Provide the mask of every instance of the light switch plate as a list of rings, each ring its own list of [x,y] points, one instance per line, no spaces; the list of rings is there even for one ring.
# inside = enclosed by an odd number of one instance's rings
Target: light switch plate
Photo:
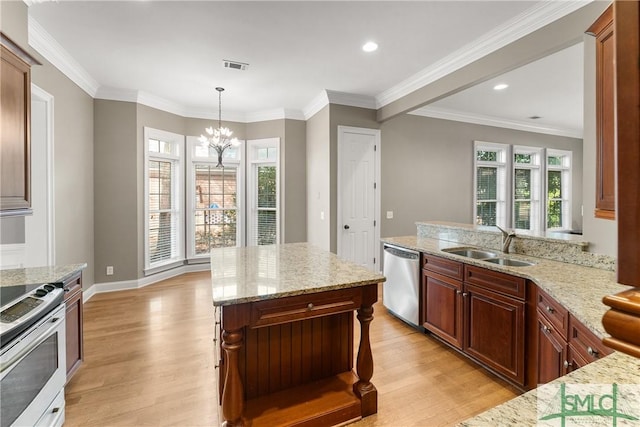
[[[393,215],[394,215],[393,211],[387,211],[386,214],[386,218],[389,219],[393,219]]]

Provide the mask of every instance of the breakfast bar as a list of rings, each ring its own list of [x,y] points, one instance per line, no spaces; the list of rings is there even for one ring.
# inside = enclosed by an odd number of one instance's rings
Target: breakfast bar
[[[219,400],[223,425],[337,425],[377,413],[377,390],[370,380],[373,374],[373,360],[369,338],[369,326],[373,318],[373,305],[377,300],[378,284],[385,281],[384,277],[355,264],[341,260],[336,255],[305,243],[238,248],[220,248],[211,250],[211,267],[213,298],[216,314],[216,348],[219,372]],[[354,338],[360,336],[357,358],[354,371]],[[354,334],[354,310],[360,325],[359,334]]]

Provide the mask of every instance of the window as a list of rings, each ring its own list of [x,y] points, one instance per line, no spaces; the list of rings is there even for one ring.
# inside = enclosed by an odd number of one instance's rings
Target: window
[[[506,163],[508,146],[503,144],[494,144],[490,143],[476,142],[474,159],[475,167],[475,186],[474,199],[476,224],[483,225],[494,226],[497,224],[504,224],[507,217],[506,212]]]
[[[230,147],[224,152],[223,163],[224,167],[217,168],[217,152],[213,149],[202,144],[194,137],[187,137],[189,159],[188,166],[188,192],[189,196],[187,225],[188,235],[187,242],[189,259],[206,258],[210,252],[210,248],[236,246],[243,246],[243,226],[244,216],[242,212],[243,189],[242,172],[242,146]]]
[[[275,244],[279,242],[279,185],[279,138],[249,141],[247,146],[249,167],[248,190],[247,245],[264,245]]]
[[[546,223],[547,229],[571,229],[571,208],[570,204],[571,196],[571,152],[567,151],[547,149],[547,194]]]
[[[541,229],[541,206],[540,202],[541,190],[540,180],[541,158],[542,149],[536,148],[515,146],[513,149],[513,192],[512,221],[513,227],[517,229],[536,230]]]
[[[476,141],[474,147],[475,185],[474,200],[476,224],[493,226],[498,225],[517,229],[532,230],[558,230],[571,228],[571,152],[568,151],[482,142]],[[544,194],[546,188],[546,198]]]
[[[183,164],[184,140],[183,136],[149,128],[144,128],[145,165],[144,170],[145,218],[145,271],[158,268],[170,268],[176,263],[181,263],[184,258],[183,218],[182,214],[183,202]]]

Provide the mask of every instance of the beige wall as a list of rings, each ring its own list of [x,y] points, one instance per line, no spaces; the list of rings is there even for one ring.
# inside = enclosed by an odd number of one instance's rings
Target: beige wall
[[[284,216],[285,222],[284,243],[307,242],[307,218],[306,157],[306,121],[287,119],[285,123],[285,134],[282,155],[284,165],[282,179],[284,183]]]
[[[138,277],[138,251],[140,247],[138,236],[140,228],[135,215],[139,201],[137,192],[138,176],[138,162],[136,140],[136,103],[96,99],[94,103],[94,149],[95,239],[95,283],[126,280]],[[114,276],[106,276],[106,266],[114,266]]]
[[[561,137],[410,115],[402,115],[383,123],[382,128],[382,179],[381,196],[382,224],[381,233],[383,237],[416,234],[415,222],[425,220],[439,220],[464,223],[473,223],[473,140],[480,140],[490,142],[572,150],[574,163],[572,193],[577,196],[577,205],[582,194],[582,145],[579,139]],[[580,209],[573,208],[573,220],[576,228],[580,228]],[[394,219],[386,219],[385,211],[394,211]]]
[[[32,82],[54,97],[54,149],[53,156],[55,259],[57,264],[85,263],[89,264],[83,275],[85,289],[94,283],[93,184],[93,99],[37,53],[28,46],[27,6],[22,2],[2,1],[0,5],[2,31],[22,47],[41,60],[43,65],[32,67]]]
[[[330,123],[329,106],[326,106],[306,121],[306,170],[307,216],[307,241],[321,249],[330,250],[331,239],[330,232],[330,199],[331,195],[330,180]]]
[[[583,176],[584,238],[590,243],[589,251],[613,256],[617,256],[617,220],[595,219],[596,181],[596,127],[595,90],[596,86],[595,67],[595,38],[585,35],[584,40],[585,51],[584,56],[585,65],[584,86],[584,168]]]

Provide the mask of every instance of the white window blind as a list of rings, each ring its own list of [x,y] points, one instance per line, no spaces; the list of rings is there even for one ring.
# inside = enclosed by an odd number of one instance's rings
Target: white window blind
[[[247,221],[247,228],[248,245],[264,245],[275,244],[279,242],[279,160],[279,139],[270,139],[249,141],[247,147],[250,172],[248,181],[249,209]]]
[[[475,189],[474,193],[475,217],[476,224],[481,225],[493,226],[505,224],[506,214],[506,163],[508,146],[499,144],[476,142],[474,159],[475,167]]]
[[[159,267],[180,263],[184,260],[183,217],[182,213],[183,203],[182,199],[183,167],[182,162],[184,147],[183,136],[150,128],[144,128],[145,148],[145,271]]]
[[[540,163],[541,153],[542,149],[531,147],[526,147],[514,146],[513,151],[513,208],[512,206],[513,219],[512,226],[517,229],[538,230],[541,228],[541,206],[540,202],[541,194],[540,175],[541,167]]]

